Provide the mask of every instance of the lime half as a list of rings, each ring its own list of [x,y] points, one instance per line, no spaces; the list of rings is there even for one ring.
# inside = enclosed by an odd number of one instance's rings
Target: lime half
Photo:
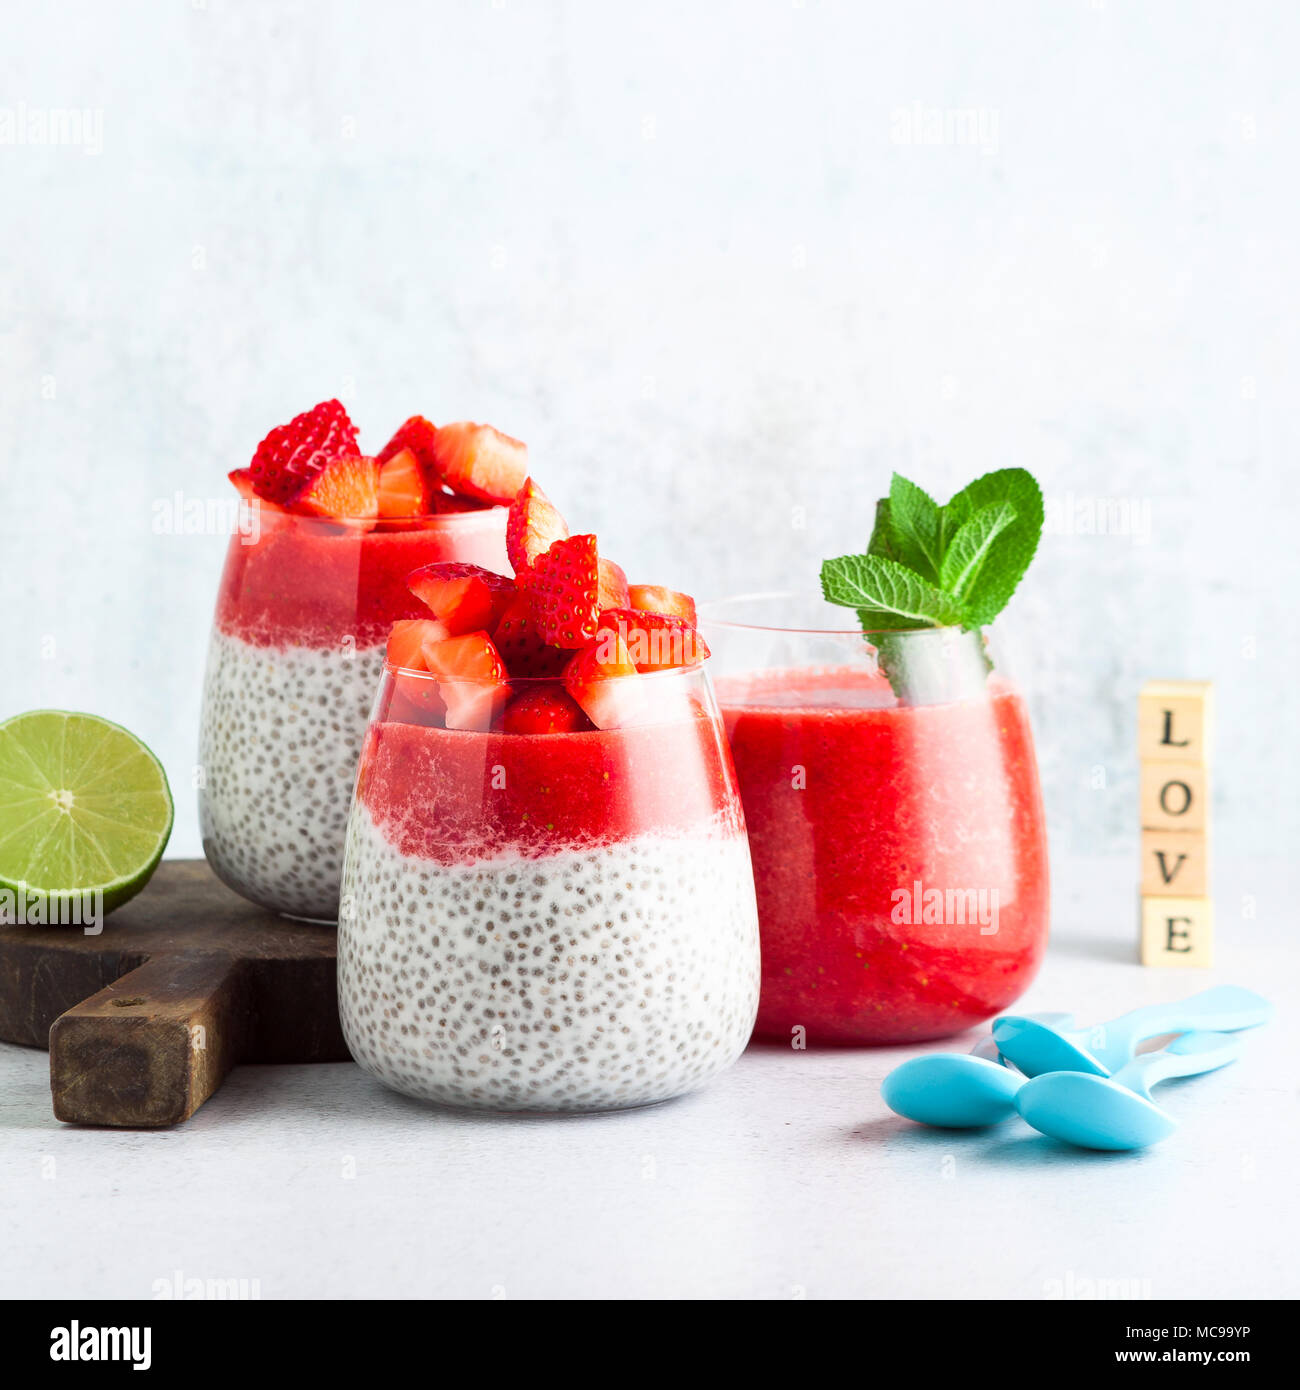
[[[155,755],[129,731],[94,715],[42,709],[21,714],[0,723],[0,889],[8,890],[25,919],[55,925],[69,920],[91,900],[96,912],[108,913],[144,888],[159,861],[173,825],[173,803],[164,770]]]

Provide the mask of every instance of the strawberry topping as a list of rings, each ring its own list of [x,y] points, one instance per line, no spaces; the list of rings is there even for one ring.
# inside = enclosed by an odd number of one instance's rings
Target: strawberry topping
[[[681,618],[693,626],[697,621],[695,600],[688,595],[659,586],[649,585],[631,585],[629,591],[628,602],[623,606],[642,611]]]
[[[528,677],[558,676],[568,659],[568,653],[546,643],[541,636],[532,620],[532,603],[527,593],[519,590],[505,609],[492,633],[494,643],[512,675]]]
[[[564,672],[564,687],[596,727],[603,729],[635,724],[644,713],[644,694],[637,680],[637,672],[623,639],[616,634],[606,634],[573,656]]]
[[[374,459],[362,457],[342,457],[328,462],[291,499],[294,509],[308,514],[329,517],[373,520],[378,514],[379,467]]]
[[[594,535],[584,534],[557,541],[534,561],[529,589],[532,600],[533,620],[544,641],[565,649],[578,649],[590,642],[596,635],[600,613],[599,588],[599,559]]]
[[[446,706],[446,726],[451,729],[488,730],[503,706],[509,690],[504,666],[494,645],[485,632],[477,631],[444,639],[425,642],[422,655],[428,669],[438,680],[439,692]]]
[[[510,579],[474,564],[455,562],[439,562],[422,567],[408,576],[408,587],[415,596],[425,603],[445,630],[444,636],[491,630],[515,595],[515,587]]]
[[[298,493],[334,459],[359,454],[357,432],[340,402],[330,399],[297,416],[287,424],[272,429],[259,445],[249,468],[256,493],[266,500],[282,504]]]
[[[505,732],[527,734],[544,734],[576,731],[591,728],[590,722],[582,710],[568,694],[557,688],[542,688],[522,694],[514,698],[507,707],[502,720],[502,727]]]
[[[527,446],[490,426],[458,421],[435,430],[432,447],[434,464],[438,476],[452,491],[496,504],[510,504],[527,479]]]
[[[422,415],[414,415],[404,422],[376,456],[381,464],[386,462],[404,450],[410,449],[431,487],[439,480],[435,464],[433,443],[436,432],[435,426]]]
[[[629,588],[625,572],[613,561],[601,557],[598,562],[598,603],[602,611],[613,608],[624,609],[629,607]]]
[[[395,621],[387,643],[386,660],[392,666],[416,670],[426,670],[422,648],[426,640],[442,640],[449,635],[441,623],[431,619],[412,619]]]
[[[705,641],[691,624],[681,618],[629,609],[612,609],[601,613],[599,621],[599,632],[616,634],[624,643],[638,671],[644,673],[697,665],[710,654]]]
[[[415,517],[427,514],[431,511],[431,491],[412,449],[404,448],[379,463],[378,500],[379,516],[387,518]]]
[[[529,477],[511,503],[507,526],[507,552],[517,579],[525,585],[535,559],[547,551],[554,542],[569,537],[569,529],[563,518],[540,487]]]

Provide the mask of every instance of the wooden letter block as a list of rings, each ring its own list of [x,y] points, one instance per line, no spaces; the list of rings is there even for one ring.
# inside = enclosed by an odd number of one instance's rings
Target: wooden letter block
[[[1209,898],[1142,897],[1141,963],[1150,966],[1207,967],[1213,964],[1213,908]]]
[[[1208,852],[1207,837],[1204,832],[1143,830],[1141,834],[1141,892],[1144,897],[1205,897],[1208,893]]]
[[[1138,704],[1138,754],[1141,761],[1157,761],[1209,765],[1213,686],[1210,682],[1186,681],[1148,681],[1141,687]]]
[[[1162,762],[1143,762],[1140,766],[1140,801],[1141,827],[1145,830],[1205,831],[1208,827],[1208,777],[1206,767],[1197,764]]]

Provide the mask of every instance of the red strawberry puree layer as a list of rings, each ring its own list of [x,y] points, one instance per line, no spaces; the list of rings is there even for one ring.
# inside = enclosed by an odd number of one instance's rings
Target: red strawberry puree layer
[[[853,668],[830,672],[791,671],[767,674],[754,683],[719,682],[719,694],[736,764],[755,871],[764,961],[758,1034],[786,1040],[800,1024],[813,1042],[893,1042],[948,1036],[981,1022],[1017,999],[1035,975],[1045,946],[1048,920],[1048,870],[1039,783],[1026,710],[1019,695],[993,677],[987,698],[927,707],[899,707],[884,680]],[[976,910],[960,923],[946,907],[948,890],[976,890]],[[996,931],[983,932],[977,904],[988,907],[997,904]],[[925,893],[936,888],[945,895],[942,915]]]
[[[505,511],[499,508],[436,516],[403,529],[364,531],[341,524],[261,509],[259,513],[260,534],[249,544],[236,537],[229,549],[217,601],[216,624],[221,632],[257,646],[337,647],[342,637],[352,636],[360,650],[385,641],[393,620],[429,616],[427,609],[406,589],[406,576],[421,566],[443,560],[467,561],[509,574],[504,541]]]
[[[711,723],[704,717],[625,729],[549,734],[503,734],[437,729],[398,723],[374,724],[361,759],[357,793],[381,832],[401,854],[451,864],[472,863],[509,854],[531,857],[628,840],[643,834],[738,836],[743,827],[739,804],[732,792],[728,752]]]

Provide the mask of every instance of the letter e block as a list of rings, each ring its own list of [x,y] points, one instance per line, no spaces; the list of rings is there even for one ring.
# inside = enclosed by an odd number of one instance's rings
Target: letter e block
[[[1213,962],[1213,903],[1207,898],[1142,897],[1141,963],[1148,966],[1209,967]]]
[[[1141,892],[1143,896],[1186,897],[1205,897],[1208,893],[1208,854],[1207,837],[1203,832],[1142,830],[1141,835]]]
[[[1211,682],[1189,681],[1150,681],[1143,684],[1138,698],[1138,756],[1141,761],[1159,761],[1209,765],[1213,686]]]

